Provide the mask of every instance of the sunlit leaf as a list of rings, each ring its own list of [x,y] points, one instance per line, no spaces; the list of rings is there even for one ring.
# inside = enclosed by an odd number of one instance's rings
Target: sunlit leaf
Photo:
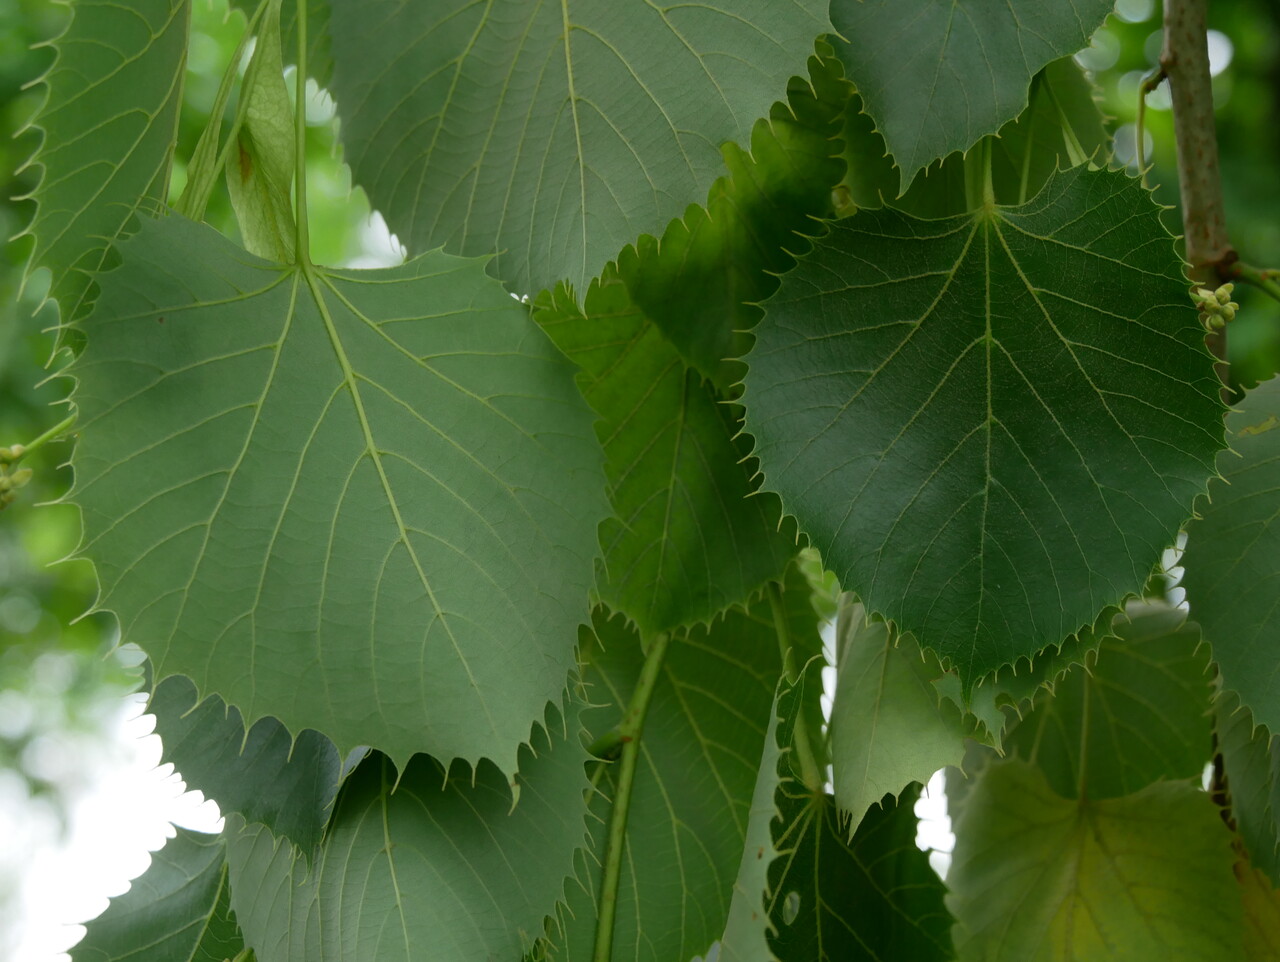
[[[565,725],[553,718],[550,738],[538,731],[533,750],[522,748],[515,803],[506,777],[486,761],[472,773],[459,763],[448,777],[434,759],[417,755],[400,777],[385,756],[370,755],[346,781],[324,840],[310,861],[264,828],[229,822],[228,860],[237,915],[258,962],[469,962],[479,959],[515,959],[542,934],[544,918],[552,913],[585,832],[587,781],[576,718]]]
[[[925,783],[935,771],[949,765],[960,765],[964,755],[963,739],[971,731],[959,708],[940,694],[934,683],[944,673],[935,656],[921,651],[911,636],[898,638],[885,622],[868,620],[862,605],[849,600],[842,609],[837,629],[837,675],[830,724],[834,795],[841,812],[850,817],[849,832],[855,828],[868,808],[886,796],[895,797],[913,782]]]
[[[443,245],[464,255],[497,252],[496,272],[519,292],[533,294],[566,278],[579,290],[640,233],[657,233],[690,203],[701,202],[724,166],[719,147],[726,141],[746,143],[754,123],[785,95],[789,76],[803,73],[816,36],[829,29],[826,0],[739,0],[719,5],[700,3],[671,6],[591,0],[569,0],[555,5],[506,0],[485,4],[465,2],[402,3],[397,0],[332,0],[334,83],[345,143],[355,178],[413,252]]]
[[[1280,504],[1280,379],[1273,379],[1255,387],[1226,418],[1232,452],[1218,457],[1222,479],[1210,485],[1208,503],[1199,505],[1202,518],[1189,527],[1183,584],[1220,670],[1224,688],[1236,692],[1257,722],[1280,732],[1280,650],[1274,642],[1280,630],[1280,607],[1275,603],[1280,590],[1280,526],[1274,523]]]
[[[596,430],[604,448],[613,515],[602,527],[603,567],[597,586],[604,603],[632,619],[645,634],[707,620],[732,604],[743,603],[768,580],[780,577],[797,548],[794,524],[782,524],[778,500],[772,495],[755,496],[750,467],[742,463],[750,449],[739,433],[738,415],[682,358],[651,321],[632,302],[612,267],[600,281],[592,282],[581,309],[563,285],[539,299],[535,317],[559,347],[580,366],[579,385],[588,402],[601,417]]]
[[[1142,586],[1210,478],[1223,435],[1217,383],[1175,254],[1154,205],[1138,183],[1118,173],[1077,168],[1057,175],[1037,198],[1021,208],[985,207],[969,215],[927,222],[893,210],[864,211],[832,226],[766,304],[746,378],[746,428],[755,438],[766,490],[776,491],[844,586],[958,671],[966,689],[985,674],[1060,641]]]
[[[32,162],[42,168],[41,182],[34,193],[38,208],[28,231],[34,238],[31,266],[48,268],[52,275],[50,293],[60,304],[64,319],[78,319],[87,307],[93,273],[103,268],[110,243],[121,236],[140,205],[154,206],[164,201],[181,100],[190,11],[188,0],[77,0],[67,30],[53,43],[58,57],[44,80],[48,98],[32,123],[43,132],[43,143]]]
[[[955,828],[957,841],[948,877],[948,906],[956,918],[956,949],[960,962],[1094,962],[1101,959],[1176,959],[1182,962],[1215,962],[1242,957],[1240,900],[1232,870],[1231,838],[1209,796],[1187,782],[1158,782],[1134,794],[1114,799],[1068,799],[1053,793],[1040,770],[1019,761],[989,764],[967,796]]]
[[[162,761],[173,764],[188,787],[216,801],[223,816],[238,813],[250,824],[261,823],[307,852],[318,843],[340,782],[342,763],[331,741],[314,731],[305,729],[296,739],[274,718],[262,718],[246,733],[239,711],[213,695],[197,705],[194,685],[184,676],[170,676],[156,687],[147,710],[156,717],[156,732],[162,739]]]
[[[230,906],[223,838],[179,828],[163,849],[153,854],[149,870],[132,882],[128,891],[112,900],[104,914],[88,923],[85,938],[70,951],[72,962],[219,962],[234,957],[245,947]]]
[[[1160,779],[1188,779],[1198,777],[1212,754],[1210,742],[1208,652],[1200,643],[1199,627],[1187,622],[1185,613],[1162,602],[1134,603],[1111,626],[1116,636],[1103,640],[1095,655],[1066,675],[1013,730],[1005,742],[1006,749],[1036,764],[1045,774],[1051,787],[1064,798],[1082,795],[1095,799],[1128,795]]]
[[[830,17],[841,38],[832,43],[899,166],[904,190],[923,167],[957,150],[966,150],[984,135],[992,134],[1026,108],[1031,79],[1045,64],[1080,50],[1114,7],[1114,0],[1038,0],[1016,3],[993,3],[988,0],[926,0],[910,4],[894,0],[833,0]]]
[[[208,230],[173,216],[150,223],[122,247],[123,266],[106,276],[84,355],[75,368],[82,437],[75,455],[75,501],[84,512],[84,554],[94,560],[102,587],[100,605],[118,614],[124,640],[138,642],[152,659],[156,680],[182,673],[240,710],[247,726],[270,714],[295,733],[310,727],[333,740],[341,753],[368,744],[404,763],[417,750],[445,759],[490,757],[507,773],[548,702],[560,699],[573,663],[577,626],[586,615],[598,521],[606,512],[593,418],[572,384],[572,368],[477,261],[435,253],[390,270],[360,272],[286,268],[256,259]]]

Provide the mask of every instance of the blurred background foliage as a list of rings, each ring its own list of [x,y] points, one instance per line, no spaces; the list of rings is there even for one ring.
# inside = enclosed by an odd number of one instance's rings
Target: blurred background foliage
[[[28,461],[35,478],[0,516],[0,837],[21,838],[39,818],[57,827],[93,769],[88,760],[103,753],[124,694],[134,689],[136,660],[115,651],[111,621],[100,615],[76,620],[92,601],[95,587],[86,564],[51,565],[75,548],[78,522],[72,507],[39,504],[57,499],[69,487],[68,442],[47,445]],[[1210,0],[1211,49],[1228,226],[1243,259],[1259,267],[1280,267],[1280,0]],[[29,240],[18,237],[0,255],[0,445],[29,440],[60,420],[69,382],[50,376],[67,358],[50,358],[57,310],[43,301],[45,280],[39,272],[22,287]],[[32,204],[20,198],[33,188],[37,171],[22,166],[38,144],[37,135],[24,129],[44,94],[29,83],[47,68],[53,52],[37,45],[59,33],[69,8],[49,0],[0,0],[0,231],[10,238],[26,227]],[[367,200],[350,186],[349,172],[340,162],[332,100],[314,88],[309,103],[308,179],[313,255],[319,263],[373,266],[397,259],[384,232],[372,225]],[[1158,0],[1118,0],[1116,13],[1078,58],[1097,84],[1099,101],[1110,120],[1117,161],[1135,167],[1137,87],[1158,61],[1161,39]],[[240,37],[244,19],[221,0],[194,0],[193,29],[174,184],[176,194],[184,183],[184,164],[203,128],[223,71]],[[1241,311],[1229,334],[1234,381],[1246,388],[1280,370],[1280,305],[1254,289],[1237,288]],[[1148,100],[1145,139],[1153,168],[1148,179],[1160,201],[1176,209],[1178,199],[1173,134],[1167,91],[1158,89]],[[0,858],[0,933],[23,867],[18,846],[9,845],[10,861]],[[238,233],[224,192],[217,192],[207,219],[231,237]],[[1169,211],[1170,230],[1180,232],[1177,209]]]

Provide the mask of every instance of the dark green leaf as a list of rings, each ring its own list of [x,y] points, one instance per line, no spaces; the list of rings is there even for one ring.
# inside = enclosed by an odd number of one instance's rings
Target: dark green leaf
[[[534,942],[562,893],[576,848],[585,841],[587,778],[575,715],[567,727],[555,719],[549,724],[550,738],[539,729],[533,740],[535,751],[522,747],[515,803],[506,777],[486,761],[472,773],[458,763],[447,779],[437,761],[417,755],[400,778],[384,755],[370,755],[345,782],[323,842],[310,861],[264,828],[233,821],[228,849],[236,913],[259,962],[348,962],[474,962],[478,959],[515,959]]]
[[[35,239],[30,266],[48,268],[52,275],[50,293],[60,304],[64,320],[77,320],[89,305],[92,274],[104,267],[109,245],[123,234],[140,206],[164,203],[181,99],[190,10],[188,0],[77,0],[67,29],[54,43],[58,58],[44,80],[48,98],[33,122],[43,133],[42,145],[32,162],[44,170],[34,195],[38,208],[28,231]]]
[[[946,903],[957,919],[955,934],[958,958],[964,962],[1093,962],[1104,959],[1175,959],[1181,962],[1219,962],[1241,958],[1241,904],[1232,870],[1231,838],[1208,795],[1187,782],[1158,782],[1133,795],[1105,800],[1067,799],[1054,793],[1038,768],[1016,760],[987,765],[968,794],[955,828],[957,841],[947,881],[951,892]]]
[[[1226,419],[1232,451],[1218,457],[1222,479],[1210,485],[1208,505],[1200,504],[1202,518],[1189,527],[1186,551],[1182,560],[1187,597],[1221,672],[1223,687],[1237,693],[1256,721],[1274,732],[1280,730],[1280,687],[1276,683],[1280,655],[1275,640],[1280,629],[1280,606],[1275,605],[1280,589],[1280,526],[1274,523],[1280,507],[1280,485],[1276,469],[1280,458],[1280,379],[1272,379],[1252,389]]]
[[[929,0],[908,4],[897,0],[832,0],[831,19],[841,38],[832,43],[864,100],[902,174],[902,187],[909,186],[921,168],[957,150],[965,150],[1018,115],[1028,103],[1028,87],[1034,75],[1048,63],[1082,49],[1113,7],[1115,0],[1037,0],[1015,3],[995,3],[988,0]]]
[[[223,838],[179,828],[162,850],[153,854],[150,868],[132,883],[127,893],[114,898],[103,915],[88,923],[85,938],[71,950],[72,962],[221,962],[236,955],[245,947],[230,906]]]
[[[757,119],[784,95],[789,76],[802,73],[816,36],[829,28],[826,0],[738,0],[722,7],[698,3],[667,7],[600,0],[567,0],[555,5],[503,0],[481,5],[459,0],[407,4],[394,0],[332,0],[334,87],[354,177],[414,252],[444,245],[464,255],[497,252],[496,271],[518,291],[533,294],[565,277],[579,290],[640,233],[659,231],[691,203],[702,201],[722,168],[721,143],[746,142]]]
[[[915,846],[917,823],[913,808],[920,789],[915,785],[869,809],[851,840],[831,795],[811,796],[793,785],[779,792],[778,858],[770,868],[771,915],[775,933],[770,945],[780,962],[883,962],[947,960],[951,958],[950,917],[943,902],[946,888],[929,865],[927,855]]]
[[[1209,714],[1210,692],[1207,649],[1200,645],[1199,627],[1187,622],[1185,613],[1162,602],[1134,603],[1111,626],[1116,636],[1103,640],[1096,653],[1040,696],[1035,707],[1013,730],[1005,741],[1006,749],[1041,767],[1054,791],[1065,797],[1108,798],[1131,794],[1160,779],[1189,779],[1199,776],[1211,755]]]
[[[240,814],[249,824],[261,823],[308,853],[318,843],[339,785],[342,766],[336,749],[328,739],[312,730],[303,730],[295,740],[275,718],[260,719],[246,734],[240,713],[212,695],[197,706],[195,686],[184,676],[170,676],[156,687],[147,710],[156,717],[156,731],[163,743],[163,762],[172,763],[189,787],[216,801],[223,815]]]
[[[596,430],[603,445],[614,516],[602,525],[603,568],[597,585],[602,601],[627,616],[646,634],[708,620],[731,605],[744,602],[768,580],[780,577],[797,547],[794,525],[782,524],[777,499],[770,494],[755,497],[750,468],[742,463],[750,448],[740,439],[737,415],[684,361],[655,325],[633,304],[625,287],[611,268],[600,281],[592,282],[581,310],[563,285],[539,299],[536,318],[559,347],[580,366],[579,385],[588,402],[601,417]]]
[[[295,733],[310,727],[333,740],[341,753],[368,744],[404,763],[417,750],[475,762],[486,756],[510,773],[531,726],[563,692],[573,663],[577,626],[586,615],[599,520],[606,514],[599,452],[589,411],[572,383],[572,368],[479,262],[436,253],[384,271],[285,268],[256,259],[207,229],[173,216],[149,223],[122,247],[124,266],[105,276],[87,347],[75,370],[82,437],[76,451],[74,500],[84,512],[84,553],[94,561],[102,587],[101,606],[118,613],[124,641],[137,641],[152,659],[156,680],[182,673],[240,710],[247,726],[270,714]]]
[[[1034,201],[1020,208],[984,207],[971,215],[927,222],[893,210],[865,211],[837,224],[783,281],[759,326],[746,380],[746,428],[755,438],[766,489],[776,491],[846,588],[957,669],[966,689],[983,675],[1059,642],[1143,585],[1207,482],[1223,438],[1218,384],[1168,236],[1146,191],[1120,173],[1076,169],[1057,175]]]

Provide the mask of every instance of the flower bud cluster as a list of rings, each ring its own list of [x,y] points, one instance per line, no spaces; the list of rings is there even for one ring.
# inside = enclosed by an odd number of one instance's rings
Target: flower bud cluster
[[[33,473],[30,468],[22,468],[15,470],[10,470],[12,464],[22,457],[25,452],[25,447],[19,443],[8,447],[0,447],[0,511],[14,500],[17,490],[29,482]]]
[[[1203,287],[1196,288],[1191,295],[1193,300],[1200,309],[1202,318],[1207,328],[1212,331],[1221,330],[1227,322],[1234,319],[1239,305],[1230,299],[1234,286],[1231,282],[1221,285],[1215,292]]]

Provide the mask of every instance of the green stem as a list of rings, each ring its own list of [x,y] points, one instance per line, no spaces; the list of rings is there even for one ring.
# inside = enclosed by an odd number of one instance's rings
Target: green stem
[[[1229,266],[1226,271],[1232,279],[1237,279],[1257,287],[1280,302],[1280,282],[1276,281],[1277,271],[1260,269],[1251,266],[1237,260]]]
[[[296,250],[299,264],[309,268],[310,262],[306,186],[306,92],[307,66],[307,0],[298,0],[296,7],[296,24],[298,44],[297,65],[295,76],[295,194]]]
[[[21,450],[16,456],[5,460],[11,464],[15,464],[34,451],[38,449],[46,443],[60,439],[75,423],[78,415],[74,414],[69,415],[56,425],[41,434],[30,442],[20,446]]]
[[[781,589],[778,583],[770,582],[766,588],[773,618],[781,656],[784,676],[789,684],[795,685],[800,677],[800,672],[795,663],[795,654]],[[822,792],[824,779],[816,760],[803,714],[798,714],[793,731],[793,746],[805,787],[812,792]]]
[[[645,718],[670,640],[670,633],[663,632],[655,636],[648,647],[640,675],[625,714],[617,729],[622,746],[616,786],[608,829],[600,894],[600,904],[592,962],[611,962],[613,933],[626,835],[626,828]]]

